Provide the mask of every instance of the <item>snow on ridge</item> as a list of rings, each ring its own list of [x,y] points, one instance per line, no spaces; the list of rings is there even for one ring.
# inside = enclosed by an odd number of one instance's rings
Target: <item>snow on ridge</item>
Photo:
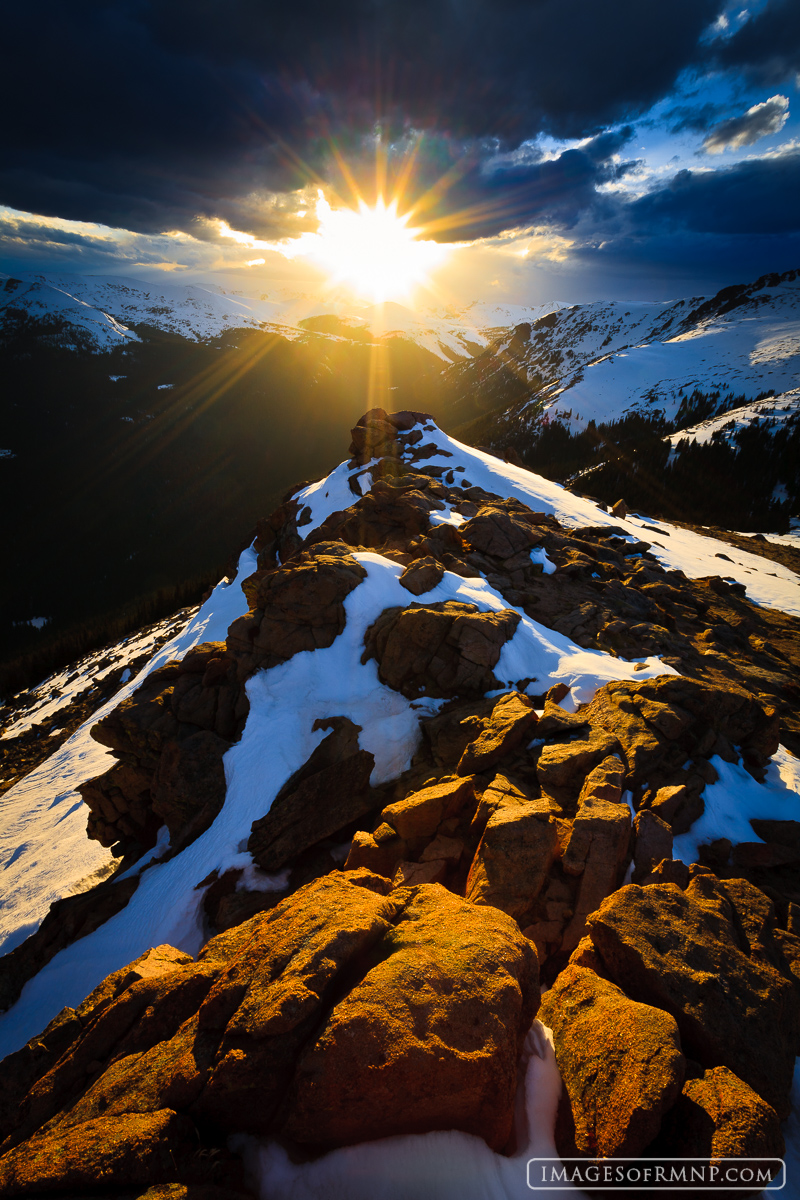
[[[783,565],[694,532],[632,512],[623,520],[614,517],[594,502],[524,468],[503,461],[490,454],[464,444],[446,434],[429,418],[423,426],[425,444],[434,446],[436,451],[418,459],[406,452],[406,459],[422,471],[426,465],[445,469],[444,481],[450,486],[468,487],[473,484],[500,496],[519,499],[533,509],[551,514],[568,527],[603,526],[619,529],[632,538],[650,543],[650,551],[666,570],[681,570],[690,578],[717,576],[743,584],[750,601],[800,617],[800,577]],[[298,527],[303,537],[335,511],[349,507],[357,499],[349,488],[347,463],[342,463],[326,477],[297,493],[300,508],[309,507],[310,519]],[[369,486],[370,480],[361,475],[361,486]]]
[[[78,889],[81,882],[107,867],[112,860],[111,852],[86,836],[87,811],[76,787],[100,774],[115,762],[109,751],[90,737],[91,727],[133,692],[150,672],[173,658],[182,658],[194,645],[207,640],[224,640],[230,623],[248,609],[239,582],[255,569],[255,552],[246,549],[239,560],[238,582],[222,581],[192,619],[158,653],[103,706],[94,713],[58,750],[4,794],[0,830],[0,868],[4,885],[0,899],[0,953],[8,952],[38,927],[52,902]],[[61,705],[57,696],[51,701],[43,693],[32,714],[40,722],[55,714]],[[68,703],[81,687],[75,680],[63,703]],[[138,656],[136,645],[131,646],[131,657]],[[22,732],[28,722],[24,722],[13,732]]]

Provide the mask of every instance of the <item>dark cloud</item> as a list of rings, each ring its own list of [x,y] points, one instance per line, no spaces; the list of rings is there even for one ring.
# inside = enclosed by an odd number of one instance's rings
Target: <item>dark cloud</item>
[[[773,157],[744,161],[728,168],[707,172],[679,171],[666,187],[659,189],[626,206],[627,213],[634,226],[654,233],[666,226],[681,227],[695,232],[745,235],[766,234],[783,234],[800,231],[800,207],[796,201],[800,191],[800,150]]]
[[[787,96],[775,95],[765,101],[753,106],[744,114],[721,122],[712,128],[702,143],[702,149],[708,153],[719,153],[727,149],[736,149],[753,144],[764,137],[779,132],[788,118],[789,102]]]
[[[666,113],[663,120],[673,135],[686,131],[695,132],[705,132],[716,121],[720,114],[720,105],[708,102],[697,106],[685,105],[677,106]]]
[[[768,85],[782,84],[793,79],[800,70],[800,6],[796,0],[771,0],[764,9],[730,37],[713,44],[713,58],[718,66],[744,71],[752,81]]]
[[[19,209],[154,232],[171,228],[193,229],[196,217],[220,217],[261,237],[299,232],[293,210],[267,202],[270,196],[330,177],[333,145],[358,171],[377,121],[390,143],[408,137],[410,128],[427,131],[432,152],[417,172],[417,193],[426,192],[437,158],[451,175],[431,214],[443,220],[449,210],[470,211],[460,235],[494,231],[505,220],[554,213],[567,224],[611,170],[602,136],[593,150],[569,151],[554,162],[491,164],[540,132],[575,138],[590,136],[645,110],[668,90],[683,67],[695,59],[702,32],[717,13],[718,0],[675,0],[644,5],[636,0],[309,0],[301,6],[257,0],[42,0],[35,4],[5,6],[0,98],[10,119],[3,122],[0,201]]]

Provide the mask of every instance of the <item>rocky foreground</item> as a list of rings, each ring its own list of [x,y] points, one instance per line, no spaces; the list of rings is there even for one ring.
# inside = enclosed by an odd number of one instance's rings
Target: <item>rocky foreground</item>
[[[364,550],[400,566],[407,602],[386,607],[364,633],[361,662],[375,661],[379,683],[415,704],[425,700],[421,740],[406,770],[373,786],[374,754],[359,744],[360,725],[335,712],[316,723],[325,736],[250,829],[250,862],[196,879],[207,937],[197,958],[161,944],[109,976],[76,1008],[66,1008],[35,1038],[0,1064],[0,1193],[218,1200],[255,1194],[229,1135],[277,1139],[299,1160],[386,1136],[453,1129],[477,1136],[500,1154],[516,1151],[515,1102],[522,1045],[535,1017],[552,1032],[563,1088],[554,1135],[561,1156],[780,1156],[800,1033],[800,823],[776,816],[754,819],[752,841],[711,840],[690,866],[673,854],[673,841],[696,826],[723,764],[737,764],[758,784],[780,746],[799,752],[799,619],[749,602],[741,585],[664,570],[643,543],[607,525],[569,529],[550,515],[420,466],[425,416],[374,411],[352,431],[352,504],[313,527],[296,494],[258,528],[258,571],[242,584],[251,608],[231,625],[226,642],[205,643],[148,675],[137,691],[94,727],[93,736],[114,752],[115,765],[80,789],[89,811],[88,833],[123,859],[110,881],[55,904],[37,932],[0,960],[2,1007],[63,948],[88,935],[129,904],[147,871],[127,872],[168,828],[170,861],[213,827],[229,795],[223,758],[246,730],[255,675],[334,644],[348,624],[345,602],[367,577]],[[494,673],[524,614],[568,643],[633,665],[577,706],[566,683],[527,676],[507,686]],[[508,605],[497,609],[429,596],[448,574],[485,581]]]

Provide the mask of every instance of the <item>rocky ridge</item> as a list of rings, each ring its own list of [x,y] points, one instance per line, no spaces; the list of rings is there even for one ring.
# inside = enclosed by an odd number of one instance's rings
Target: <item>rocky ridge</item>
[[[261,872],[286,872],[284,886],[264,891],[239,867],[198,880],[209,937],[195,962],[173,947],[159,947],[106,980],[77,1009],[65,1009],[37,1039],[3,1062],[0,1177],[9,1196],[103,1185],[111,1196],[152,1184],[246,1195],[240,1161],[225,1147],[231,1131],[271,1136],[307,1155],[395,1133],[455,1128],[482,1136],[495,1151],[511,1148],[517,1060],[535,1014],[552,1030],[564,1091],[555,1133],[559,1152],[612,1157],[654,1153],[778,1155],[795,1055],[800,1051],[800,824],[763,820],[752,844],[708,844],[692,867],[673,857],[673,842],[703,815],[705,789],[719,777],[711,758],[739,764],[759,781],[780,744],[800,749],[796,697],[800,620],[754,604],[722,577],[694,580],[660,566],[647,545],[607,526],[569,529],[551,516],[455,479],[452,469],[413,465],[431,453],[424,414],[376,411],[354,428],[350,467],[351,504],[302,535],[309,515],[292,496],[257,529],[258,568],[243,584],[250,611],[232,623],[225,642],[207,643],[158,669],[93,730],[117,764],[80,789],[89,810],[88,834],[123,856],[119,876],[151,847],[166,824],[174,857],[211,826],[226,801],[223,756],[241,735],[249,714],[248,679],[301,653],[333,645],[348,623],[345,602],[368,574],[356,555],[371,551],[399,564],[409,604],[388,606],[367,629],[362,650],[385,686],[410,699],[437,699],[409,768],[388,783],[370,784],[375,757],[358,745],[359,726],[342,715],[322,720],[323,741],[253,824],[246,849]],[[505,688],[494,673],[524,614],[576,644],[627,661],[657,654],[673,673],[609,682],[576,707],[565,684],[527,678]],[[64,902],[20,948],[0,959],[4,1004],[62,947],[126,905],[141,878],[134,874]],[[447,572],[488,581],[509,607],[485,612],[476,604],[425,599]],[[539,980],[549,985],[539,1010]]]

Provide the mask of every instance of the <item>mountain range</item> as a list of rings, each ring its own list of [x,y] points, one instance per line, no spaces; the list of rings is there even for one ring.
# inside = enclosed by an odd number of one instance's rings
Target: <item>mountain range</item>
[[[127,279],[32,274],[0,284],[0,357],[7,397],[0,449],[0,499],[17,516],[5,536],[6,579],[0,604],[0,656],[17,663],[3,687],[19,688],[35,681],[39,660],[21,661],[70,633],[70,644],[57,651],[63,662],[113,636],[121,608],[138,623],[197,598],[225,566],[232,542],[298,480],[320,474],[340,447],[341,432],[369,407],[422,409],[467,442],[510,454],[529,467],[610,505],[620,498],[674,520],[785,534],[800,509],[798,386],[800,379],[800,276],[792,270],[718,293],[669,303],[546,304],[530,308],[467,304],[459,311],[416,312],[395,303],[375,309],[332,297],[326,305],[308,297],[246,297],[200,288]]]

